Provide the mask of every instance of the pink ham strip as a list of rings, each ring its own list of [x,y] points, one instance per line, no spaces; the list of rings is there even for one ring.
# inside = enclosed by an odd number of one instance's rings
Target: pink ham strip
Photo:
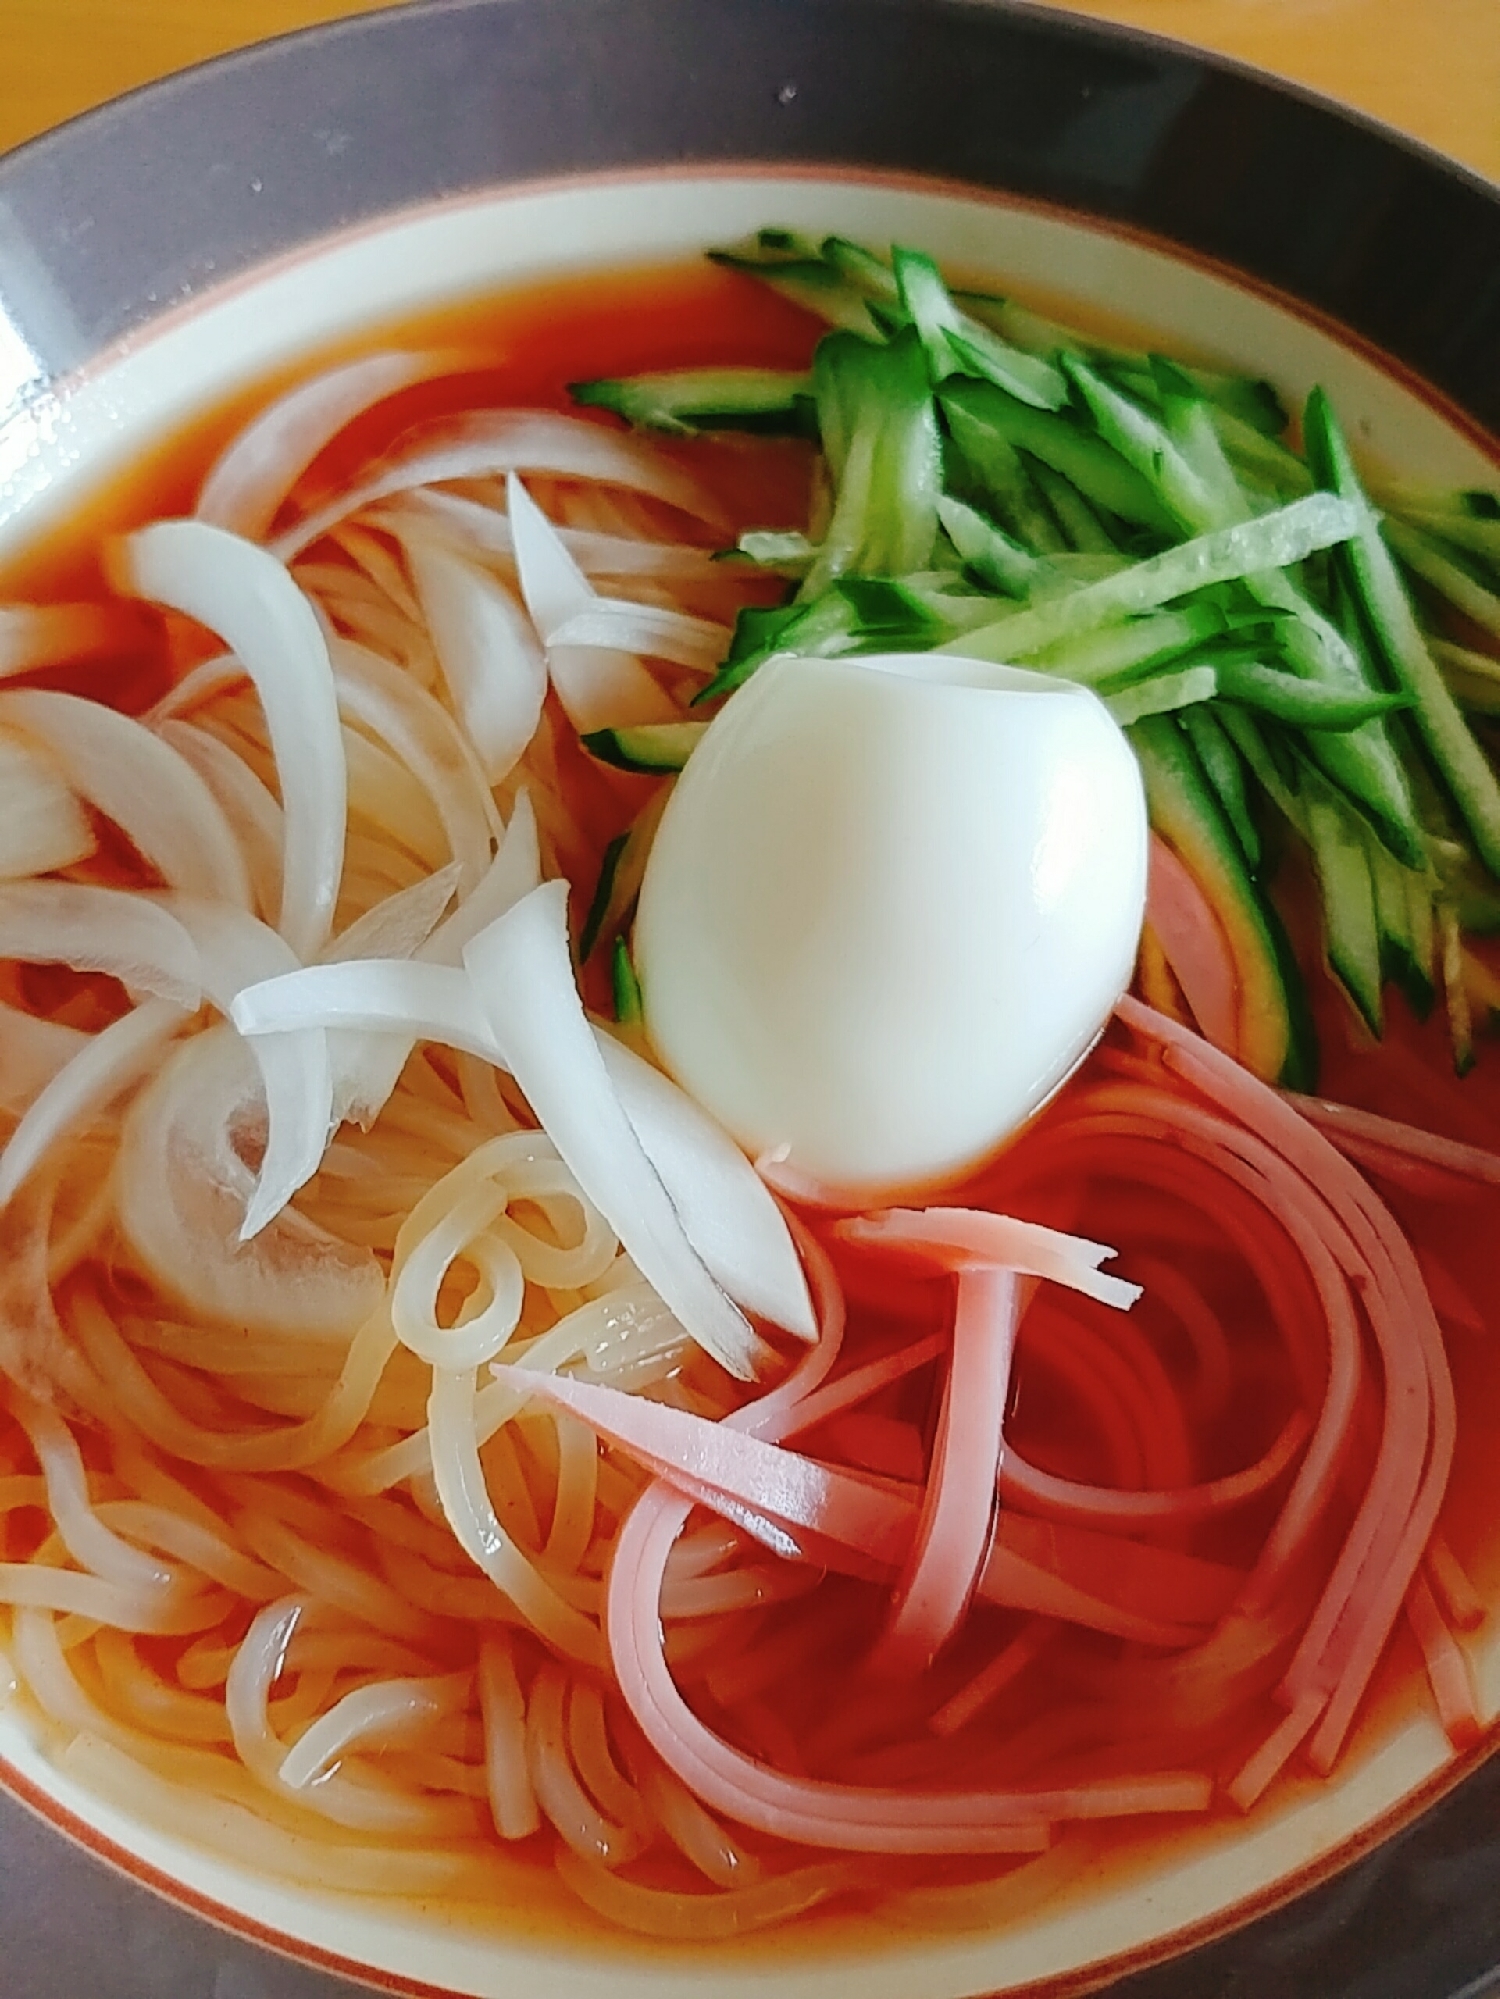
[[[951,1362],[933,1460],[911,1550],[893,1594],[887,1623],[870,1662],[874,1671],[904,1678],[927,1667],[961,1624],[983,1567],[992,1525],[1004,1419],[1020,1308],[1019,1283],[1014,1271],[977,1268],[959,1272]]]
[[[992,1702],[1021,1675],[1046,1648],[1060,1628],[1055,1620],[1036,1616],[965,1685],[931,1716],[929,1726],[934,1733],[945,1737],[956,1733]]]
[[[1487,1608],[1441,1530],[1432,1534],[1426,1553],[1425,1563],[1430,1583],[1447,1619],[1460,1630],[1473,1631],[1486,1620]]]
[[[1468,1660],[1447,1624],[1425,1575],[1420,1572],[1408,1593],[1405,1606],[1409,1624],[1421,1648],[1439,1718],[1455,1749],[1472,1748],[1482,1732]]]
[[[1345,1139],[1364,1140],[1366,1144],[1446,1171],[1457,1176],[1500,1187],[1500,1154],[1432,1133],[1406,1123],[1329,1100],[1287,1093],[1286,1101],[1342,1149]]]
[[[1232,951],[1216,911],[1187,867],[1159,835],[1151,834],[1146,917],[1199,1028],[1214,1045],[1233,1055],[1239,1041],[1237,981]]]
[[[952,1270],[969,1261],[1051,1281],[1119,1309],[1128,1309],[1140,1295],[1140,1287],[1100,1272],[1099,1265],[1117,1254],[1112,1248],[1007,1216],[974,1209],[931,1207],[922,1209],[894,1208],[850,1219],[835,1226],[838,1236],[856,1245],[902,1251],[917,1260]]]
[[[1285,1717],[1245,1763],[1226,1788],[1228,1796],[1243,1811],[1249,1811],[1294,1755],[1316,1725],[1323,1709],[1323,1697],[1315,1689],[1299,1697]]]
[[[1292,1708],[1314,1688],[1328,1695],[1327,1707],[1308,1751],[1314,1767],[1325,1773],[1335,1759],[1418,1569],[1446,1489],[1456,1430],[1453,1390],[1437,1322],[1412,1251],[1388,1211],[1333,1145],[1292,1107],[1201,1040],[1127,996],[1117,1010],[1132,1030],[1157,1043],[1174,1071],[1266,1141],[1309,1188],[1317,1188],[1355,1247],[1362,1269],[1364,1302],[1386,1374],[1385,1421],[1375,1472],[1336,1567],[1283,1683],[1283,1696]]]

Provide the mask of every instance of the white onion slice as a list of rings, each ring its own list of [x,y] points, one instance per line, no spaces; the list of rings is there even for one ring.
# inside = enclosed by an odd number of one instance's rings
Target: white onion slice
[[[489,784],[499,784],[519,760],[536,729],[546,691],[547,670],[541,647],[519,603],[497,579],[462,557],[429,543],[413,542],[407,549],[408,562],[444,679]]]
[[[600,601],[547,519],[515,474],[507,484],[507,502],[515,541],[518,572],[526,608],[548,648],[546,664],[570,722],[583,734],[603,727],[623,727],[672,718],[676,711],[669,697],[631,652],[601,647],[554,646],[547,636],[573,619],[595,611]]]
[[[318,1169],[331,1132],[333,1088],[328,1036],[318,1029],[253,1042],[250,1047],[260,1073],[266,1112],[266,1144],[255,1186],[242,1223],[242,1240],[259,1233]],[[205,991],[221,1011],[228,1014],[237,993],[244,987],[298,968],[295,955],[280,934],[248,913],[226,906],[174,897],[171,907],[197,946]]]
[[[198,1005],[201,987],[198,955],[189,936],[174,916],[148,899],[130,891],[59,881],[0,884],[0,959],[66,965],[77,971],[104,973],[119,979],[131,993],[144,992],[190,1011]]]
[[[87,816],[53,762],[19,736],[8,732],[0,735],[0,879],[17,879],[68,867],[92,854],[96,843]]]
[[[582,648],[615,648],[648,656],[708,674],[722,661],[732,635],[729,628],[715,621],[661,607],[599,596],[590,608],[573,613],[548,636],[549,649]]]
[[[368,478],[285,530],[270,546],[289,561],[333,527],[378,500],[417,487],[523,471],[621,486],[654,497],[705,523],[722,525],[723,511],[703,489],[646,443],[580,418],[545,411],[480,410],[428,425],[410,434]]]
[[[341,876],[345,828],[347,782],[333,676],[327,648],[314,611],[280,563],[254,544],[200,521],[161,521],[132,533],[116,545],[112,567],[120,587],[189,615],[225,640],[241,662],[260,696],[279,779],[285,828],[282,899],[278,927],[301,959],[317,953],[329,934]]]
[[[137,1096],[126,1115],[116,1167],[116,1203],[121,1227],[154,1282],[181,1305],[212,1320],[264,1332],[345,1341],[381,1303],[385,1282],[374,1254],[339,1241],[288,1208],[248,1244],[239,1242],[240,1227],[254,1189],[254,1177],[233,1146],[235,1128],[261,1115],[261,1080],[246,1046],[229,1027],[219,1027],[187,1041]]]
[[[763,1352],[760,1342],[696,1253],[610,1079],[575,983],[568,938],[566,883],[554,881],[532,892],[465,946],[464,959],[480,1007],[533,1111],[582,1190],[609,1222],[639,1270],[702,1347],[738,1378],[752,1379]]]
[[[93,1038],[81,1030],[30,1014],[0,1001],[0,1112],[19,1117],[36,1095]]]
[[[736,1302],[807,1341],[817,1338],[816,1320],[803,1270],[784,1219],[770,1193],[739,1146],[676,1083],[611,1035],[595,1028],[596,1039],[608,1071],[645,1152],[668,1189],[685,1233],[716,1279]]]
[[[147,726],[158,729],[163,720],[185,716],[210,703],[220,695],[249,682],[246,670],[233,653],[225,652],[199,663],[178,680],[143,718]]]
[[[161,1053],[189,1016],[187,1010],[161,998],[138,1007],[89,1038],[32,1100],[0,1155],[0,1208],[4,1207],[56,1143],[86,1127],[126,1089],[154,1069]]]
[[[397,501],[376,504],[368,518],[407,545],[417,538],[431,539],[489,558],[514,562],[514,539],[509,518],[501,508],[436,487],[420,487],[406,493]],[[585,575],[640,579],[668,585],[699,585],[716,580],[720,573],[711,552],[689,543],[663,542],[587,529],[560,527],[556,532]]]
[[[328,443],[359,415],[394,393],[413,384],[456,372],[462,364],[460,355],[438,351],[385,351],[326,370],[270,403],[230,441],[206,475],[195,510],[198,518],[252,539],[262,538],[297,480]]]
[[[325,963],[357,959],[406,958],[415,955],[434,933],[457,889],[460,870],[456,863],[452,863],[380,901],[330,942],[321,954]]]
[[[441,704],[395,665],[374,651],[337,637],[330,643],[340,715],[383,742],[426,790],[444,828],[452,856],[461,867],[460,894],[470,892],[490,863],[493,833],[499,829],[498,814],[471,746]]]
[[[252,893],[244,858],[219,804],[198,773],[170,746],[139,722],[101,703],[58,691],[27,688],[0,693],[0,723],[17,727],[45,747],[72,788],[122,829],[139,853],[172,886],[190,894],[221,898],[249,908]]]
[[[195,769],[219,804],[244,857],[257,914],[273,922],[280,906],[284,828],[280,804],[242,757],[218,737],[198,725],[168,715],[155,724],[155,732]]]

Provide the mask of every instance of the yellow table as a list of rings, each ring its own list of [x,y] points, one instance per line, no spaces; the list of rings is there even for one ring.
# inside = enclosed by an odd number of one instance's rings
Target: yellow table
[[[1381,117],[1500,181],[1500,0],[1086,0],[1053,2],[1192,41],[1279,72]],[[90,106],[158,75],[266,36],[400,0],[0,0],[0,151]]]

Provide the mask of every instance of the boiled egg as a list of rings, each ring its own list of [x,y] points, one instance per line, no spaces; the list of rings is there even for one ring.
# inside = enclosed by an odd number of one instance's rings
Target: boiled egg
[[[1131,975],[1145,904],[1148,825],[1138,764],[1119,727],[1091,691],[1033,672],[940,654],[768,660],[711,723],[670,795],[645,872],[633,942],[648,1035],[664,1067],[755,1156],[769,1155],[794,1176],[859,1201],[951,1182],[993,1153],[1061,1084],[1096,1040]]]

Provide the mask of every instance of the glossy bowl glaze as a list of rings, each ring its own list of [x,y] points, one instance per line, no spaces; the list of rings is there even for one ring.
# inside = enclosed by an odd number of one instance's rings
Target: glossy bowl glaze
[[[378,15],[257,50],[110,107],[0,163],[0,563],[63,521],[157,436],[357,330],[559,273],[683,257],[765,222],[922,243],[966,272],[1133,326],[1164,345],[1265,371],[1294,395],[1324,380],[1372,457],[1445,482],[1494,476],[1487,427],[1500,419],[1500,199],[1458,170],[1288,91],[1168,46],[1028,9],[850,0],[472,0]],[[18,1798],[113,1864],[114,1872],[0,1799],[0,1917],[8,1988],[31,1999],[145,1999],[334,1999],[359,1974],[391,1990],[572,1999],[652,1994],[951,1999],[989,1991],[1110,1989],[1142,1999],[1319,1993],[1322,1999],[1449,1999],[1500,1964],[1500,1854],[1492,1830],[1500,1780],[1481,1756],[1461,1786],[1436,1723],[1404,1714],[1373,1722],[1335,1785],[1291,1790],[1264,1812],[1119,1869],[1086,1866],[1056,1901],[1021,1899],[1002,1931],[935,1938],[837,1915],[784,1936],[684,1954],[619,1942],[553,1910],[529,1922],[307,1893],[154,1830],[135,1799],[73,1776],[23,1705],[0,1703],[0,1772]],[[1500,1715],[1500,1635],[1477,1645],[1483,1715]],[[1500,1601],[1500,1533],[1486,1589]]]

